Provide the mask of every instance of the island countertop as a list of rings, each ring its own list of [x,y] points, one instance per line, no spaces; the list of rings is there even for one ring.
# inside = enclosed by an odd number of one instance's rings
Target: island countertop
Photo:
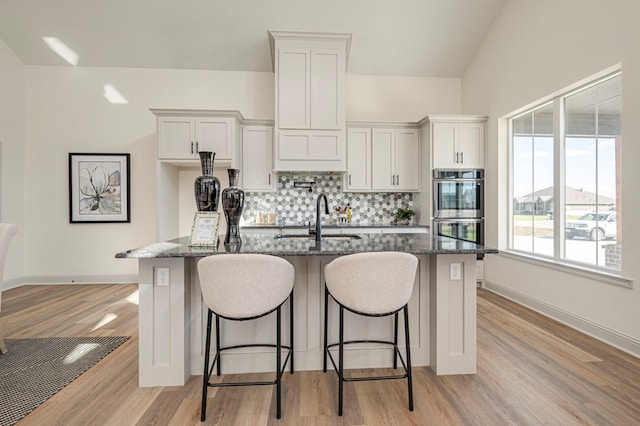
[[[355,234],[361,238],[348,240],[342,239],[336,240],[326,239],[321,242],[309,239],[298,238],[292,239],[275,239],[273,234],[249,233],[242,235],[242,244],[238,246],[224,247],[224,235],[220,236],[218,245],[208,247],[189,247],[189,237],[183,237],[163,242],[154,243],[146,246],[117,253],[115,258],[135,258],[140,259],[194,257],[201,257],[210,255],[230,253],[248,253],[267,254],[284,257],[289,256],[336,256],[362,252],[396,251],[412,253],[417,255],[450,254],[481,254],[498,253],[497,249],[489,248],[473,243],[427,233],[417,233]]]

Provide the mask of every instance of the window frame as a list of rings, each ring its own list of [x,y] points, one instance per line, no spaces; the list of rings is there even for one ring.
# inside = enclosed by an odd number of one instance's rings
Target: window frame
[[[566,222],[565,209],[565,174],[566,170],[565,153],[565,99],[579,92],[590,88],[618,76],[622,76],[622,68],[618,65],[555,93],[505,116],[507,124],[508,152],[507,184],[508,188],[507,219],[507,249],[503,251],[509,256],[530,263],[538,264],[557,269],[577,275],[600,279],[605,282],[632,289],[633,280],[623,277],[623,269],[618,270],[595,264],[567,259],[565,251],[565,226]],[[514,215],[515,208],[514,203],[514,120],[550,104],[553,106],[553,195],[553,252],[551,256],[545,254],[514,248],[514,228],[515,224]],[[535,137],[534,127],[530,136]],[[621,163],[615,166],[620,167]]]

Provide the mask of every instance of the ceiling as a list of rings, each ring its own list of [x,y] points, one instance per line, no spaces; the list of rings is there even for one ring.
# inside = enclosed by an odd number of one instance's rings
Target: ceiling
[[[247,71],[272,71],[267,30],[283,30],[352,33],[352,42],[348,74],[443,77],[461,77],[505,0],[197,0],[170,1],[166,0],[0,0],[0,37],[26,65],[71,66],[44,44],[43,37],[56,37],[79,55],[77,66],[191,69]]]

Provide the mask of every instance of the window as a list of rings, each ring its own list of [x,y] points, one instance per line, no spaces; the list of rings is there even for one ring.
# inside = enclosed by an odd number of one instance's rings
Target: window
[[[510,187],[513,202],[511,211],[509,248],[541,258],[610,270],[621,270],[621,177],[620,173],[621,121],[621,73],[617,72],[549,100],[510,119],[511,178]]]

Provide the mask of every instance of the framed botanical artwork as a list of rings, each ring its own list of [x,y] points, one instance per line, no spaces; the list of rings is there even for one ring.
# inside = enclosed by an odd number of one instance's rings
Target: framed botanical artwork
[[[209,247],[216,246],[218,238],[218,231],[220,219],[219,213],[215,212],[196,212],[194,217],[189,244],[192,247]]]
[[[93,223],[130,222],[130,154],[113,154],[69,153],[69,189],[70,223]]]

